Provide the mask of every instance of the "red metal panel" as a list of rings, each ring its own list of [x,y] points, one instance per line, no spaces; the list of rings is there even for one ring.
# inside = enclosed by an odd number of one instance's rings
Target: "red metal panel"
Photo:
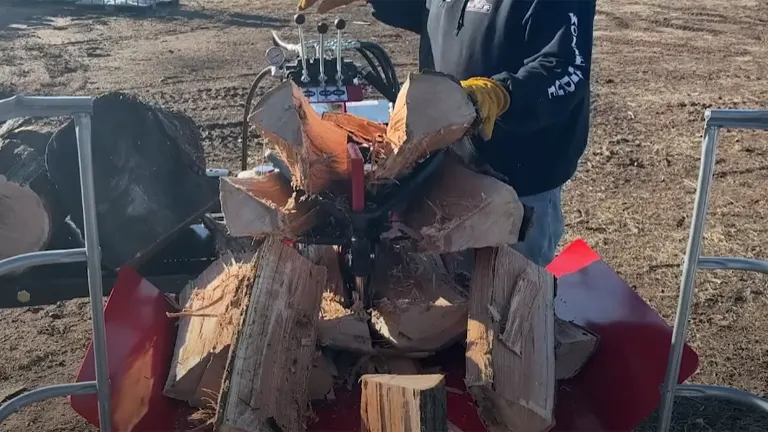
[[[105,308],[105,315],[111,398],[112,431],[167,431],[178,430],[189,411],[184,403],[163,396],[162,392],[171,362],[176,335],[175,321],[167,317],[166,313],[173,310],[164,294],[130,268],[121,268]],[[99,425],[96,395],[71,396],[70,403],[75,411],[96,427]],[[93,350],[91,343],[77,375],[76,382],[95,380]]]
[[[672,330],[657,313],[648,305],[582,240],[577,240],[567,247],[547,269],[559,277],[556,309],[558,316],[581,324],[601,336],[600,346],[594,356],[576,378],[558,383],[555,431],[614,432],[633,430],[658,404]],[[180,425],[190,410],[183,403],[166,398],[161,393],[168,372],[175,340],[175,323],[165,315],[171,309],[163,294],[132,270],[122,269],[105,309],[107,325],[109,368],[112,390],[113,430],[147,432],[162,430],[186,430]],[[339,387],[335,392],[337,399],[333,402],[314,405],[318,421],[310,425],[309,431],[358,431],[360,423],[359,406],[359,386],[351,390]],[[449,419],[464,432],[484,431],[471,396],[451,391],[447,394]],[[442,367],[449,387],[464,390],[464,358],[461,347],[456,347],[431,360]],[[72,407],[94,425],[98,424],[95,395],[71,397]],[[686,345],[680,375],[681,382],[691,376],[698,367],[698,356]],[[77,378],[78,382],[93,379],[93,352],[90,346]]]

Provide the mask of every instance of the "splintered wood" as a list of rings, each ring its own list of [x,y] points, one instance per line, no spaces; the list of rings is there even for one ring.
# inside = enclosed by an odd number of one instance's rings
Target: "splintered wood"
[[[448,432],[446,395],[443,375],[434,375],[363,375],[361,382],[362,388],[361,411],[361,431],[366,432]]]
[[[466,330],[467,310],[467,297],[463,289],[455,283],[446,270],[439,255],[410,253],[404,250],[396,251],[383,245],[370,286],[374,293],[382,298],[376,302],[371,314],[373,328],[399,351],[434,352],[460,339]]]
[[[326,189],[333,180],[346,178],[348,153],[347,146],[348,133],[332,123],[322,120],[319,114],[315,111],[298,86],[290,80],[287,80],[265,94],[257,103],[249,120],[276,149],[281,158],[287,165],[292,175],[294,184],[310,194],[319,193]]]
[[[449,253],[468,249],[517,243],[523,219],[524,209],[514,189],[510,186],[492,177],[475,172],[463,166],[456,160],[449,158],[442,165],[433,182],[425,194],[414,201],[405,218],[405,224],[419,234],[418,251],[423,252]]]
[[[383,124],[374,122],[367,119],[346,113],[334,112],[325,112],[322,116],[322,120],[332,122],[349,133],[352,139],[360,144],[369,145],[376,156],[376,160],[387,157],[392,154],[393,149],[391,144],[386,137],[387,129]]]
[[[479,249],[476,253],[471,285],[466,357],[466,384],[476,401],[480,414],[490,431],[537,432],[547,430],[553,425],[553,415],[555,384],[554,321],[554,277],[544,269],[535,265],[509,247]]]
[[[394,105],[387,129],[387,137],[393,146],[394,153],[373,171],[373,177],[378,180],[393,180],[410,170],[414,165],[432,152],[446,148],[466,135],[477,119],[476,108],[468,95],[459,82],[444,74],[426,71],[421,73],[411,73],[401,89]]]
[[[350,308],[346,308],[343,301],[344,285],[340,269],[338,253],[335,247],[322,245],[313,245],[306,248],[304,255],[314,263],[325,267],[327,271],[327,282],[323,293],[318,326],[318,342],[320,346],[346,350],[365,354],[373,352],[372,342],[368,324],[370,317],[359,302],[355,304]]]
[[[302,431],[308,415],[308,380],[316,351],[317,325],[323,288],[326,283],[326,268],[313,264],[293,249],[273,238],[268,238],[258,252],[255,282],[247,297],[247,306],[227,369],[226,377],[219,400],[216,425],[220,430],[237,431],[269,431],[272,424],[284,431]]]
[[[236,262],[231,255],[222,257],[210,266],[193,282],[189,284],[181,294],[179,303],[183,306],[183,312],[174,315],[179,317],[177,339],[170,371],[164,390],[166,396],[188,402],[191,406],[203,408],[215,403],[220,390],[231,345],[239,326],[243,307],[247,302],[244,296],[253,284],[256,272],[256,265],[251,258]]]
[[[289,237],[296,236],[312,226],[314,222],[313,213],[302,203],[295,203],[293,199],[293,191],[288,181],[277,173],[271,173],[261,177],[242,178],[230,177],[221,177],[220,182],[220,201],[229,234],[235,237],[251,236],[255,237],[273,233],[279,233]]]

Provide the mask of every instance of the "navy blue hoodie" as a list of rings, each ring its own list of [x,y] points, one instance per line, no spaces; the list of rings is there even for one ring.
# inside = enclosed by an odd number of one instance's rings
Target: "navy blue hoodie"
[[[463,80],[472,77],[491,77],[510,90],[511,105],[495,125],[492,139],[478,146],[478,153],[492,168],[507,177],[520,196],[537,194],[560,186],[573,176],[588,139],[590,102],[590,67],[592,55],[593,25],[596,5],[595,0],[369,0],[375,18],[388,25],[412,31],[420,35],[419,68],[439,71]]]

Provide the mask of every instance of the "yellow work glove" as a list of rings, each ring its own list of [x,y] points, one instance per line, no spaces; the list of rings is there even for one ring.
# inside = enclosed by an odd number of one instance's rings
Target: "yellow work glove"
[[[325,13],[342,6],[344,6],[359,0],[322,0],[319,5],[317,11],[319,13]],[[311,7],[316,4],[319,0],[299,0],[297,11],[303,11]]]
[[[495,122],[509,108],[510,102],[510,96],[508,90],[502,85],[496,81],[488,78],[480,77],[475,77],[461,81],[461,85],[467,92],[475,104],[479,114],[481,122],[479,129],[480,134],[483,139],[487,141],[491,138]]]

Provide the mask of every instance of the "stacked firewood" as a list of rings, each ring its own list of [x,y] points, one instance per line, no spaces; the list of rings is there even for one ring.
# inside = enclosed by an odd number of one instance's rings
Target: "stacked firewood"
[[[212,424],[221,430],[246,431],[276,430],[302,431],[311,415],[310,400],[332,398],[335,381],[355,382],[362,373],[362,431],[447,431],[444,379],[440,373],[423,373],[416,361],[454,344],[466,342],[466,382],[484,422],[493,430],[542,431],[552,427],[556,378],[574,374],[595,346],[594,336],[554,317],[555,279],[545,270],[533,264],[508,246],[518,241],[524,210],[513,188],[473,167],[467,136],[478,121],[475,106],[457,81],[438,73],[412,74],[402,88],[387,126],[343,113],[316,114],[297,86],[288,81],[266,93],[249,118],[289,167],[291,179],[276,172],[259,177],[221,178],[221,203],[230,236],[261,239],[260,247],[252,252],[227,253],[186,289],[180,299],[179,336],[165,394],[210,411]],[[348,193],[348,145],[349,141],[369,146],[372,167],[365,173],[365,186],[370,191],[402,178],[430,154],[441,149],[448,152],[424,193],[412,198],[398,225],[412,240],[396,245],[382,242],[369,285],[374,294],[373,308],[345,301],[338,251],[334,246],[291,247],[284,242],[326,222],[309,197],[332,190],[337,197]],[[337,362],[346,358],[346,369]]]

